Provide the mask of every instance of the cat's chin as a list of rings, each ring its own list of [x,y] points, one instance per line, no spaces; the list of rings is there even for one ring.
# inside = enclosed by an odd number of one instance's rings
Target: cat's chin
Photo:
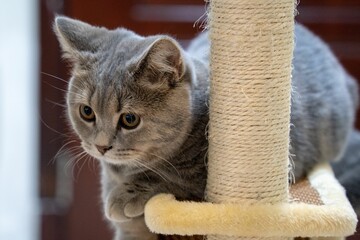
[[[122,165],[126,164],[125,161],[117,159],[110,158],[105,156],[96,156],[96,157],[99,161],[104,162],[108,164],[115,165]]]
[[[134,160],[129,158],[130,159],[115,159],[110,157],[104,156],[100,156],[96,157],[98,160],[107,164],[118,166],[134,167],[138,166],[137,165]]]

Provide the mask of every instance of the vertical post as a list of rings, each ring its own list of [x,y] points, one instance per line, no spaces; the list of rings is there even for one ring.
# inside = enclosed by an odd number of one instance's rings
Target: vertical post
[[[288,201],[288,162],[290,118],[291,64],[293,51],[294,17],[294,0],[211,0],[210,5],[209,22],[211,43],[211,86],[210,109],[209,142],[209,157],[207,195],[207,200],[216,203],[274,204]],[[230,239],[222,236],[209,236],[208,239]]]

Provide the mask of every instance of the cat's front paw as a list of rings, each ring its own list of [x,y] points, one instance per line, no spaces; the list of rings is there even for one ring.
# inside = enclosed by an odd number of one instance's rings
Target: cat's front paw
[[[150,197],[148,194],[141,192],[140,193],[134,188],[129,185],[120,188],[116,188],[111,192],[107,198],[105,205],[105,214],[107,218],[111,221],[120,222],[124,222],[129,221],[133,218],[140,216],[144,213],[144,208],[146,203]]]

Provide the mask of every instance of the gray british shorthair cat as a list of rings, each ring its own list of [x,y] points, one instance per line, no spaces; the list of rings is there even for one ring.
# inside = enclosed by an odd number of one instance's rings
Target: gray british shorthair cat
[[[112,30],[92,26],[82,22],[64,17],[56,17],[54,27],[66,59],[70,60],[72,67],[72,76],[69,83],[67,97],[68,115],[73,128],[81,140],[82,146],[86,152],[100,161],[102,168],[102,195],[105,215],[115,227],[116,233],[115,239],[156,239],[155,235],[151,234],[144,225],[142,215],[146,201],[154,195],[162,192],[174,194],[180,200],[185,199],[199,201],[203,200],[206,181],[207,146],[206,131],[208,120],[209,66],[209,43],[206,33],[199,35],[191,44],[187,50],[182,49],[175,39],[164,35],[143,37],[123,28]],[[342,156],[353,125],[355,111],[358,99],[356,85],[352,78],[347,74],[324,43],[302,26],[297,25],[295,29],[296,35],[296,47],[294,52],[292,85],[293,89],[291,120],[291,151],[295,165],[294,173],[296,178],[302,177],[317,161],[336,161]]]

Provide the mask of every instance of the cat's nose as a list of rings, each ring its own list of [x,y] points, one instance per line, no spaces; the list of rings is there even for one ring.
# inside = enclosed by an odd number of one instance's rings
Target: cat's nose
[[[103,146],[95,145],[99,152],[103,155],[109,150],[112,149],[112,146]]]

